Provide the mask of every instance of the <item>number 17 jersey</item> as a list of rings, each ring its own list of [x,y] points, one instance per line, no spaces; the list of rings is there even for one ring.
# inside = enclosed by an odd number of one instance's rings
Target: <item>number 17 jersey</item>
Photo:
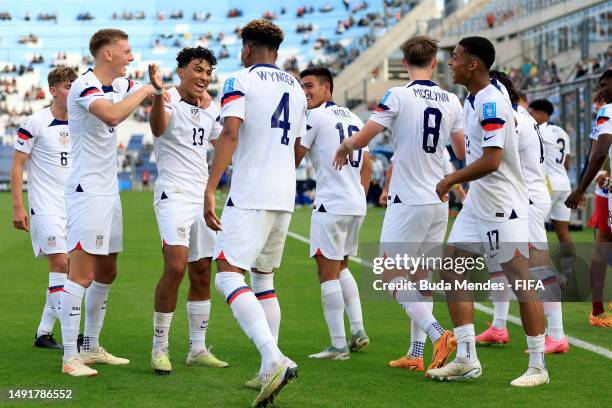
[[[405,87],[395,87],[386,92],[370,119],[392,131],[394,150],[393,170],[389,190],[389,195],[394,203],[413,205],[437,204],[441,202],[435,190],[437,183],[444,178],[444,153],[451,134],[462,130],[462,107],[457,96],[442,89],[430,80],[414,80]]]
[[[221,120],[230,117],[237,117],[243,120],[240,130],[238,145],[232,159],[233,174],[227,205],[245,209],[275,210],[292,212],[294,208],[296,180],[294,148],[295,140],[306,135],[306,98],[299,81],[291,75],[272,65],[266,64],[257,64],[233,74],[225,81],[221,103]]]

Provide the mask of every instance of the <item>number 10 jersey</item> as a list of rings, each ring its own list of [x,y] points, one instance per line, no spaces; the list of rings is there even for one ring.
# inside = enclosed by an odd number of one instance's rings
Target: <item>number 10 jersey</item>
[[[306,135],[306,98],[299,81],[291,75],[272,65],[266,64],[257,64],[233,74],[225,83],[221,103],[221,120],[230,117],[242,118],[238,145],[232,159],[233,173],[227,205],[244,209],[275,210],[292,212],[294,208],[296,181],[294,146],[296,139]]]
[[[386,92],[370,119],[392,131],[394,148],[393,171],[389,191],[392,202],[413,205],[437,204],[441,202],[435,191],[436,184],[444,178],[444,153],[451,134],[462,130],[462,107],[457,96],[440,88],[437,84],[428,80],[414,80],[405,87],[394,87]]]

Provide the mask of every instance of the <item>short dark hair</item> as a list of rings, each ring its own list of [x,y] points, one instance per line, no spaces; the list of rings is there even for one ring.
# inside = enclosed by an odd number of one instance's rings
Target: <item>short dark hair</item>
[[[112,44],[120,40],[128,40],[128,35],[124,31],[117,29],[102,29],[94,33],[91,38],[89,44],[89,50],[92,56],[95,58],[98,51],[103,47],[107,45]]]
[[[533,101],[529,104],[529,108],[536,111],[540,111],[545,113],[549,116],[553,116],[552,115],[554,111],[554,107],[551,102],[546,99],[538,99]]]
[[[409,65],[423,68],[430,64],[437,54],[438,49],[437,42],[439,41],[427,36],[423,35],[410,38],[401,47],[405,60]]]
[[[492,43],[487,38],[476,36],[466,37],[460,40],[458,44],[462,46],[466,52],[480,59],[484,64],[486,69],[489,70],[493,64],[495,59],[495,49]]]
[[[508,76],[508,75],[503,72],[495,70],[490,70],[490,77],[495,80],[502,84],[506,89],[509,95],[509,97],[512,103],[518,103],[520,97],[518,93],[515,88],[514,84]]]
[[[612,79],[612,69],[608,69],[599,77],[598,82],[602,82],[604,80]]]
[[[176,58],[178,64],[178,68],[184,68],[193,60],[197,59],[204,60],[208,62],[211,68],[217,64],[217,60],[215,56],[213,51],[207,48],[200,46],[195,47],[186,47],[181,50],[178,54]]]
[[[52,69],[48,74],[48,86],[52,87],[58,84],[62,84],[65,82],[72,82],[77,78],[77,74],[74,69],[68,66],[64,65],[60,65]]]
[[[307,76],[312,75],[317,77],[320,81],[324,81],[329,82],[330,86],[330,92],[334,93],[333,92],[333,79],[332,75],[330,71],[327,67],[323,66],[314,66],[303,70],[300,74],[300,78],[302,79]]]
[[[244,42],[248,42],[263,46],[273,50],[278,50],[278,49],[284,38],[283,32],[277,25],[266,19],[257,19],[250,22],[240,30],[240,35],[243,41]]]

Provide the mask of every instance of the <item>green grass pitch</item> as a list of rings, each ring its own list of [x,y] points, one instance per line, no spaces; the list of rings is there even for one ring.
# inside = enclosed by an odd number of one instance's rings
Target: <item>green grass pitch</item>
[[[170,350],[174,371],[164,378],[153,374],[149,364],[152,335],[153,292],[162,269],[159,237],[153,211],[151,193],[122,193],[124,216],[124,252],[119,256],[118,277],[110,292],[108,311],[100,343],[113,353],[131,359],[130,365],[123,367],[98,366],[99,376],[92,378],[73,378],[61,374],[61,352],[33,348],[32,342],[44,301],[44,289],[47,283],[47,262],[33,259],[29,235],[12,229],[10,194],[0,194],[0,278],[2,288],[0,322],[0,374],[1,406],[37,406],[41,403],[10,403],[6,398],[7,389],[73,389],[73,399],[68,406],[219,407],[249,406],[256,393],[241,386],[259,369],[259,357],[254,347],[240,330],[223,298],[213,290],[211,319],[207,339],[217,355],[231,365],[226,369],[187,368],[185,361],[188,344],[187,317],[185,307],[187,283],[183,283],[170,334]],[[354,353],[349,361],[312,361],[306,356],[328,345],[329,340],[322,313],[319,286],[314,263],[308,256],[308,245],[290,237],[286,241],[282,267],[276,272],[275,283],[282,311],[280,349],[300,365],[300,377],[282,392],[276,402],[281,407],[529,406],[538,407],[611,407],[612,360],[574,346],[568,354],[546,357],[552,383],[535,389],[514,389],[508,383],[526,369],[527,359],[522,328],[509,323],[511,342],[507,347],[478,348],[484,375],[473,383],[436,383],[417,373],[387,367],[388,361],[404,354],[409,346],[409,322],[400,307],[390,299],[386,301],[363,299],[364,321],[372,344],[362,352]],[[606,348],[612,348],[612,331],[588,326],[589,303],[564,304],[564,319],[567,334]],[[361,234],[361,242],[377,242],[383,214],[382,209],[370,209]],[[310,209],[296,209],[290,230],[308,237]],[[445,327],[451,327],[446,306],[440,303],[435,306],[436,315]],[[476,311],[477,332],[482,330],[490,316]],[[576,240],[591,241],[591,232],[573,233]],[[360,284],[361,267],[353,263],[352,270]],[[426,349],[426,361],[432,351],[429,342]],[[58,322],[54,333],[61,338]],[[511,314],[517,315],[517,307],[512,305]],[[57,401],[48,405],[65,405]]]

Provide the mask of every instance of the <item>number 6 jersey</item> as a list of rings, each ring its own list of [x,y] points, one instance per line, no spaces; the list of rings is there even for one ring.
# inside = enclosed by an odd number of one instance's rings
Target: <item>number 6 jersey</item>
[[[154,138],[154,147],[158,177],[155,183],[154,203],[164,200],[180,201],[191,203],[202,203],[208,177],[207,151],[211,148],[210,140],[217,139],[221,131],[221,127],[218,121],[219,115],[219,107],[213,102],[206,108],[200,108],[189,103],[182,99],[176,88],[170,88],[168,92],[171,99],[165,106],[165,112],[171,116],[168,126],[162,135]]]
[[[61,121],[54,118],[49,106],[27,118],[18,130],[17,137],[15,141],[15,150],[31,155],[27,161],[28,175],[28,199],[31,212],[39,215],[47,214],[65,217],[66,213],[64,199],[64,192],[70,173],[70,167],[72,160],[70,139],[67,121]]]
[[[294,147],[296,138],[306,135],[306,98],[299,81],[291,75],[270,64],[257,64],[233,74],[225,81],[221,103],[221,121],[230,116],[243,119],[240,129],[239,140],[232,162],[232,180],[227,205],[232,205],[244,209],[279,210],[292,212],[294,207],[296,181]]]
[[[386,92],[370,119],[392,131],[394,142],[394,152],[393,171],[389,190],[389,194],[394,202],[412,205],[437,204],[441,202],[435,191],[436,184],[444,178],[444,160],[443,155],[451,133],[462,131],[462,108],[457,96],[442,89],[430,80],[414,80],[405,87],[395,87]]]

